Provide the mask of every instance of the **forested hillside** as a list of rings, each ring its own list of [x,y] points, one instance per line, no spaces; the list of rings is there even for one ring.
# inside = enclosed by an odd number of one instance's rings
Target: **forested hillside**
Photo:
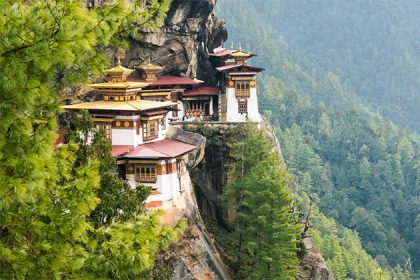
[[[245,46],[249,46],[261,56],[257,59],[278,77],[282,78],[287,83],[298,87],[317,101],[321,98],[328,106],[332,105],[336,108],[355,106],[369,107],[372,112],[384,115],[401,126],[419,133],[420,105],[419,89],[420,63],[420,34],[417,29],[420,24],[420,2],[415,0],[399,1],[356,1],[334,0],[317,2],[307,1],[275,0],[255,1],[245,0],[241,1],[221,0],[218,8],[219,15],[226,20],[230,31],[230,39],[242,40]],[[363,103],[353,100],[356,94]]]
[[[326,216],[333,218],[339,223],[353,229],[359,233],[364,248],[384,267],[394,267],[398,265],[410,270],[410,260],[416,269],[419,264],[418,246],[420,239],[419,233],[420,205],[419,196],[420,174],[419,147],[409,139],[408,135],[402,130],[393,129],[388,122],[370,123],[353,111],[348,111],[332,113],[327,110],[324,105],[314,106],[306,99],[298,96],[295,90],[285,87],[283,83],[275,78],[264,79],[261,104],[266,109],[265,113],[273,124],[279,128],[279,136],[289,171],[295,175],[296,182],[301,186],[297,191],[308,194]],[[320,224],[314,223],[316,228]]]
[[[418,124],[418,67],[418,50],[414,42],[416,25],[413,15],[417,2],[408,1],[400,5],[396,0],[392,7],[397,9],[391,18],[391,4],[377,5],[378,16],[371,16],[372,28],[362,19],[357,19],[358,11],[375,10],[374,5],[361,6],[362,2],[325,1],[318,5],[296,1],[242,1],[220,0],[217,14],[225,19],[230,31],[230,40],[241,41],[245,50],[256,52],[258,56],[253,63],[267,68],[267,74],[277,77],[266,78],[260,82],[260,103],[262,111],[279,130],[279,137],[289,169],[294,175],[298,192],[309,196],[323,214],[337,222],[337,226],[323,226],[320,222],[325,220],[314,218],[315,230],[323,234],[312,233],[324,256],[329,259],[335,273],[344,267],[346,271],[339,272],[340,276],[360,279],[353,274],[356,270],[343,256],[337,257],[334,265],[331,248],[324,248],[338,231],[341,249],[345,249],[345,228],[341,229],[340,224],[352,229],[359,234],[363,247],[383,267],[393,267],[396,271],[420,269],[419,242],[420,204],[419,199],[420,177],[419,147],[411,141],[408,133],[376,115],[376,111],[414,130]],[[382,16],[387,18],[385,35],[376,23]],[[393,24],[397,17],[405,13],[412,15],[405,18],[403,25]],[[401,41],[396,31],[404,28]],[[363,26],[367,27],[364,33],[356,31]],[[332,24],[340,18],[341,24]]]

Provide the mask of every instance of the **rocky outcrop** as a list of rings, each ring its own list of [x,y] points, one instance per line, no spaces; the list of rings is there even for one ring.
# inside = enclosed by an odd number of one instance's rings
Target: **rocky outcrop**
[[[304,246],[307,251],[306,252],[301,261],[301,265],[300,265],[298,274],[296,278],[298,280],[334,280],[332,273],[328,269],[326,265],[325,261],[321,255],[317,252],[315,247],[309,238],[304,238]]]
[[[187,75],[204,80],[206,84],[212,85],[216,84],[215,73],[210,63],[208,53],[215,48],[220,46],[227,38],[227,32],[223,21],[218,19],[213,12],[217,0],[173,0],[164,25],[159,32],[149,31],[142,31],[143,37],[139,40],[130,39],[130,47],[126,52],[123,63],[131,67],[143,64],[150,59],[152,63],[163,66],[163,74],[172,75]]]
[[[176,140],[193,145],[197,147],[194,151],[190,152],[188,156],[188,162],[187,164],[188,168],[193,168],[197,166],[203,159],[205,154],[206,141],[205,137],[199,134],[186,131],[180,128],[171,125],[168,129],[166,133],[166,138]]]
[[[185,126],[189,129],[196,132],[206,133],[207,140],[206,153],[203,160],[190,172],[192,181],[195,186],[195,192],[200,210],[204,216],[215,220],[219,226],[226,225],[226,213],[220,199],[220,195],[227,182],[227,173],[228,171],[226,167],[231,159],[229,157],[229,144],[234,143],[237,139],[241,137],[241,124],[234,124],[212,123],[202,124],[197,124],[191,123]],[[318,253],[315,247],[309,239],[305,238],[303,241],[303,253],[301,256],[301,262],[298,268],[297,280],[334,280],[332,273],[328,270],[326,263],[322,256]],[[273,147],[273,152],[277,153],[284,167],[285,165],[279,143],[275,135],[275,131],[269,123],[265,119],[258,125],[264,134],[270,141]]]
[[[186,75],[192,77],[196,76],[208,85],[215,85],[217,82],[215,78],[215,71],[211,65],[208,54],[212,50],[222,45],[227,38],[227,31],[224,21],[217,18],[214,13],[214,7],[218,0],[173,0],[164,23],[159,31],[147,29],[141,29],[142,36],[140,40],[129,38],[130,45],[122,59],[122,63],[130,68],[146,63],[150,61],[163,67],[162,74],[180,76]],[[86,0],[87,7],[91,8],[100,6],[110,0]],[[113,51],[108,54],[113,57]]]

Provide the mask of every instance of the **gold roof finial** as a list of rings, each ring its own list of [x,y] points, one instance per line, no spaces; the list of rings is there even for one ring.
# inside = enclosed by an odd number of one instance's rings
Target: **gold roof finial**
[[[234,47],[234,42],[232,40],[230,44],[230,49],[233,49]]]
[[[147,72],[151,72],[155,73],[162,69],[162,67],[157,65],[152,64],[151,61],[151,56],[149,56],[147,60],[146,64],[141,65],[137,67],[135,67],[143,71]]]
[[[242,51],[241,42],[239,42],[238,49],[240,51]]]
[[[115,56],[116,62],[116,66],[113,67],[104,71],[107,75],[111,75],[113,83],[114,82],[125,82],[128,75],[130,75],[134,70],[123,67],[121,64],[120,54],[118,52]]]

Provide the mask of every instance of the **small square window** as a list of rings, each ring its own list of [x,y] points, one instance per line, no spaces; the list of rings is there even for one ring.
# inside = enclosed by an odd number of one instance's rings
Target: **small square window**
[[[238,100],[238,112],[241,113],[246,113],[248,112],[247,107],[247,100]]]

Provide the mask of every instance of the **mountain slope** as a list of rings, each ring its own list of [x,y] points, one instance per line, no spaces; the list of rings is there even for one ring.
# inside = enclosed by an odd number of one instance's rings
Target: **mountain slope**
[[[343,71],[336,71],[342,62],[335,64],[334,56],[324,64],[322,56],[317,56],[307,51],[315,47],[308,38],[304,43],[294,41],[280,32],[282,15],[286,18],[305,21],[304,11],[300,15],[292,14],[289,6],[308,10],[317,8],[310,5],[295,7],[287,1],[242,1],[220,0],[217,14],[226,20],[230,33],[230,38],[236,41],[241,40],[246,50],[254,51],[259,55],[252,63],[266,67],[268,74],[280,79],[293,88],[286,87],[274,79],[259,82],[265,86],[260,95],[261,108],[275,125],[282,130],[279,136],[288,166],[318,205],[322,213],[359,232],[364,248],[383,266],[401,266],[410,271],[412,261],[416,270],[420,265],[417,245],[420,238],[417,224],[420,220],[419,190],[420,179],[419,147],[411,141],[405,132],[394,127],[388,122],[383,120],[375,125],[366,121],[366,116],[373,117],[378,106],[386,107],[385,98],[378,98],[380,93],[374,92],[364,95],[356,91],[356,87],[351,84],[355,78]],[[390,105],[397,106],[403,98],[392,97],[388,91],[386,99],[397,100]],[[346,57],[348,64],[358,56],[356,51]],[[416,123],[415,109],[408,121],[410,126]],[[416,83],[410,85],[410,79],[407,75],[407,85],[416,88]],[[416,107],[416,100],[404,101]],[[377,74],[382,76],[394,75],[387,72]],[[335,33],[328,33],[324,37],[333,37]],[[309,96],[315,105],[311,104],[305,96]],[[309,27],[296,26],[304,31]],[[401,82],[405,82],[405,76],[401,74]],[[326,105],[315,106],[321,101]],[[365,70],[383,69],[371,67]],[[322,13],[318,13],[321,24]],[[321,54],[323,48],[317,45]],[[414,53],[413,62],[417,66]],[[299,48],[299,43],[306,46]],[[354,1],[350,6],[360,2]],[[373,84],[369,90],[375,89]],[[411,72],[409,67],[404,70]]]
[[[245,1],[219,0],[218,14],[225,19],[230,28],[231,39],[243,41],[244,45],[261,55],[255,60],[272,70],[271,74],[297,87],[301,93],[310,94],[314,101],[321,99],[331,108],[358,108],[369,107],[369,111],[382,114],[412,131],[419,132],[420,106],[419,85],[420,67],[420,37],[416,27],[420,25],[417,15],[420,10],[420,1],[375,1],[367,3],[360,1],[329,1],[315,2],[270,0],[266,1]]]

